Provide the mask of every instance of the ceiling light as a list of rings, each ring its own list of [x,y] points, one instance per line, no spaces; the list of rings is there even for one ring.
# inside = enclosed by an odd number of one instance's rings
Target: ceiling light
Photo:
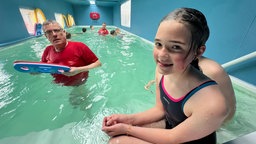
[[[93,0],[89,1],[91,5],[95,5],[95,1],[91,1]]]

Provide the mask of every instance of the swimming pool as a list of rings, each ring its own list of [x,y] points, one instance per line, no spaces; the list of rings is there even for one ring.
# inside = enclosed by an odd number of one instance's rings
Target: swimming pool
[[[26,60],[39,61],[45,46],[50,43],[43,36],[30,39],[23,42],[5,47],[0,50],[0,144],[72,144],[103,144],[107,142],[108,138],[101,130],[101,124],[104,116],[114,113],[131,113],[144,110],[154,105],[155,98],[153,86],[149,91],[144,89],[144,85],[150,80],[154,78],[154,71],[155,65],[152,55],[152,44],[132,34],[122,31],[126,35],[121,39],[110,36],[98,36],[97,28],[93,31],[87,30],[86,34],[80,34],[72,35],[72,40],[85,42],[99,58],[102,62],[102,66],[91,71],[86,84],[78,88],[64,87],[51,83],[52,77],[48,74],[37,75],[33,76],[25,73],[21,73],[14,70],[12,65],[14,60]],[[237,112],[233,121],[218,131],[218,139],[219,143],[227,141],[236,137],[256,130],[256,113],[253,109],[256,102],[255,93],[242,88],[238,85],[234,84],[238,102],[237,107]],[[81,27],[68,28],[68,32],[75,33],[81,32]],[[114,29],[114,26],[108,29]]]

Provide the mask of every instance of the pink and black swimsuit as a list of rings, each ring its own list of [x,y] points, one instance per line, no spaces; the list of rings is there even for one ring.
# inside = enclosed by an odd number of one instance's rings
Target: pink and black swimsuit
[[[175,99],[171,96],[169,95],[164,86],[164,76],[162,76],[159,86],[160,88],[160,94],[161,100],[165,110],[166,124],[166,129],[170,129],[173,128],[185,120],[188,117],[184,114],[183,109],[185,104],[188,99],[193,96],[194,93],[207,86],[211,85],[215,85],[217,84],[216,82],[211,80],[204,83],[191,90],[189,93],[179,99]],[[209,135],[198,140],[197,140],[185,143],[187,144],[216,144],[216,132],[214,132]]]

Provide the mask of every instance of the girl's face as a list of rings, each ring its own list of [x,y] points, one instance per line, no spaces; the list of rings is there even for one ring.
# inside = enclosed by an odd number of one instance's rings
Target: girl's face
[[[158,30],[155,37],[155,44],[153,53],[157,68],[158,72],[164,75],[170,74],[173,73],[179,73],[184,72],[187,67],[195,57],[195,55],[192,50],[190,52],[190,46],[191,36],[190,32],[185,25],[174,20],[166,20],[168,21],[163,21],[159,26]]]

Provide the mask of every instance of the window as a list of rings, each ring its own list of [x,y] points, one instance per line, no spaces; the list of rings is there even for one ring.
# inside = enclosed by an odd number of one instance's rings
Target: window
[[[121,5],[121,25],[127,27],[131,28],[130,27],[131,15],[131,0],[129,0],[125,2]]]
[[[24,22],[28,32],[30,35],[34,35],[35,31],[36,18],[34,10],[28,9],[20,8],[20,12],[22,16]]]
[[[55,18],[58,23],[62,26],[63,29],[65,26],[64,17],[66,19],[65,15],[59,13],[55,13]]]

